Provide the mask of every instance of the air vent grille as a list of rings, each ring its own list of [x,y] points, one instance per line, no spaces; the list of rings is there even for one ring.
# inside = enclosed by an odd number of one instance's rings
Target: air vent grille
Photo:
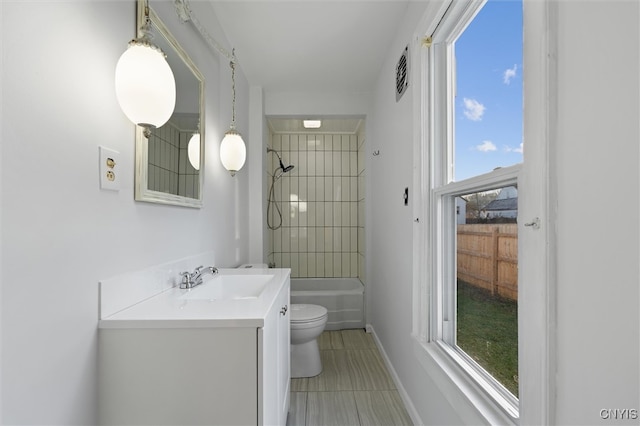
[[[408,72],[409,68],[408,45],[404,50],[396,66],[396,101],[399,101],[405,92],[408,86],[409,77]]]

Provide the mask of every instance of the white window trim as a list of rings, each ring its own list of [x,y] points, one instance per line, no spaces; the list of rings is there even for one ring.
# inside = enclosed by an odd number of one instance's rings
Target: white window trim
[[[432,155],[443,155],[437,152],[430,152],[430,142],[434,137],[432,108],[430,104],[429,79],[433,78],[433,65],[429,60],[429,48],[416,48],[413,75],[417,76],[414,108],[415,130],[415,186],[420,189],[421,198],[414,205],[414,213],[418,220],[415,225],[414,254],[414,310],[413,333],[415,355],[463,421],[468,424],[476,423],[480,417],[490,424],[517,423],[523,425],[553,424],[555,417],[556,322],[555,205],[556,194],[552,184],[555,174],[553,166],[553,141],[556,137],[556,68],[557,3],[551,0],[530,1],[524,0],[524,130],[526,149],[518,185],[527,195],[519,204],[519,251],[529,254],[519,263],[519,366],[520,396],[519,418],[517,422],[496,404],[433,338],[430,308],[434,296],[431,275],[434,265],[429,252],[433,234],[429,221],[432,202],[430,190],[436,177],[429,166]],[[437,9],[428,9],[416,38],[425,47],[423,34],[432,34],[451,2],[442,2]],[[538,217],[541,224],[539,229],[524,227],[523,223]],[[474,0],[454,1],[452,7],[466,8]]]

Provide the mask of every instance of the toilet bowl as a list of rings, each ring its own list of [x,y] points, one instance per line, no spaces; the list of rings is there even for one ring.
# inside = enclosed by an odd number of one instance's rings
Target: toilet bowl
[[[313,377],[321,373],[322,367],[317,339],[324,329],[327,321],[328,313],[327,309],[323,306],[307,304],[291,304],[290,328],[291,348],[291,378]]]

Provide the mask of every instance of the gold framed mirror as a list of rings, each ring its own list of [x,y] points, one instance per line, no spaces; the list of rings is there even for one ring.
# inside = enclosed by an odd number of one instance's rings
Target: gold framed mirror
[[[147,138],[142,127],[136,125],[135,172],[135,200],[140,201],[198,208],[202,207],[202,192],[204,180],[204,137],[205,133],[204,118],[204,77],[153,9],[149,8],[149,16],[153,38],[153,43],[164,51],[176,81],[176,107],[169,121],[161,127],[152,130],[151,135]],[[141,28],[144,21],[147,1],[139,0],[137,4],[137,28]]]

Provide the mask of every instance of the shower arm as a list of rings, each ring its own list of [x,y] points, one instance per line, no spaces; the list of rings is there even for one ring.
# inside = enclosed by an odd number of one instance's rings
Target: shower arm
[[[286,173],[287,172],[293,168],[291,165],[286,167],[284,165],[281,157],[279,154],[279,152],[272,148],[268,147],[267,148],[267,153],[272,152],[276,155],[279,161],[280,168]]]

